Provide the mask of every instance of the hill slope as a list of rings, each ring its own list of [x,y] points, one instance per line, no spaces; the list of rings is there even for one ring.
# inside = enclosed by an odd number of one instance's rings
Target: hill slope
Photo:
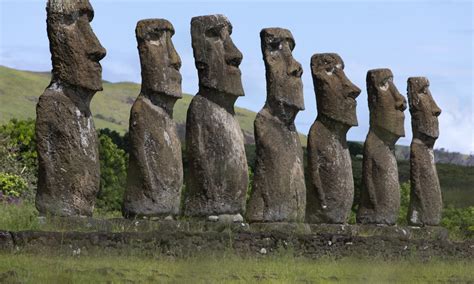
[[[50,82],[50,72],[38,72],[22,71],[6,67],[0,65],[0,125],[13,118],[22,119],[35,118],[35,106],[38,99]],[[128,130],[129,113],[132,105],[140,90],[140,84],[126,82],[112,83],[104,81],[104,91],[96,93],[91,103],[91,107],[96,128],[108,128],[117,131],[122,134]],[[435,150],[435,162],[454,164],[466,166],[474,166],[474,156],[441,150]],[[253,143],[253,123],[256,113],[246,109],[236,107],[235,110],[247,144]],[[189,104],[193,96],[184,94],[182,99],[177,102],[174,109],[174,118],[177,122],[180,136],[184,137],[186,114]],[[397,146],[396,153],[399,160],[409,160],[409,146]],[[302,145],[306,146],[306,136],[300,134]],[[354,142],[355,145],[363,142]]]
[[[22,119],[31,118],[35,118],[35,106],[38,99],[50,82],[50,74],[47,72],[36,72],[22,71],[0,66],[0,124],[5,123],[13,118]],[[126,82],[116,83],[103,82],[104,91],[96,93],[91,103],[91,109],[94,116],[94,121],[97,128],[107,128],[118,131],[123,134],[128,130],[129,112],[132,105],[140,90],[140,84]],[[235,109],[237,117],[248,143],[253,142],[253,122],[257,113],[245,109],[236,107]],[[177,102],[174,109],[174,119],[178,122],[179,128],[183,129],[185,123],[187,110],[192,98],[192,95],[184,94],[182,99]]]

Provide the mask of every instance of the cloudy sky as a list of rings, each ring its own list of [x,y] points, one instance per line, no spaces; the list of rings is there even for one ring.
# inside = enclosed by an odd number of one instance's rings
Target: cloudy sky
[[[112,82],[125,81],[140,82],[140,71],[134,31],[137,20],[148,18],[166,18],[174,25],[176,33],[173,39],[176,48],[182,59],[183,91],[194,95],[198,88],[197,76],[192,55],[190,32],[190,21],[193,16],[212,14],[225,14],[234,26],[232,37],[234,42],[244,55],[241,67],[246,96],[237,100],[237,105],[257,112],[265,102],[265,74],[260,47],[259,31],[266,27],[283,27],[291,30],[296,40],[294,56],[304,67],[303,79],[306,110],[299,113],[296,123],[300,132],[307,133],[316,116],[316,106],[309,65],[311,55],[315,53],[332,52],[339,53],[345,62],[347,76],[363,90],[358,99],[359,127],[353,128],[348,133],[348,140],[363,141],[367,133],[369,120],[365,79],[367,70],[378,68],[390,68],[394,74],[394,81],[400,92],[406,96],[406,79],[412,76],[427,76],[431,82],[431,93],[443,111],[440,117],[440,137],[435,147],[474,154],[473,107],[473,3],[469,1],[323,1],[182,1],[90,0],[95,10],[95,18],[91,25],[108,53],[102,62],[104,79]],[[45,0],[0,0],[0,65],[26,70],[43,71],[51,69],[45,20]],[[411,138],[410,117],[407,110],[405,125],[407,136],[399,140],[400,144],[409,145]]]

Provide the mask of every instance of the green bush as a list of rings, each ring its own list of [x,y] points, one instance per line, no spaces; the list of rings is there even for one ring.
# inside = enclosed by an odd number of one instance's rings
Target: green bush
[[[2,172],[0,172],[0,191],[4,194],[2,195],[13,197],[20,197],[27,189],[28,191],[28,185],[26,181],[20,176],[13,174],[6,173]]]
[[[126,180],[127,156],[124,150],[118,148],[116,144],[113,143],[112,138],[105,134],[100,134],[99,139],[100,145],[99,149],[101,178],[100,181],[100,189],[96,203],[99,210],[110,212],[113,211],[119,211],[121,208],[122,200],[126,184]]]
[[[0,126],[0,132],[2,136],[8,138],[8,143],[7,147],[16,153],[16,157],[18,161],[25,166],[32,169],[37,170],[37,154],[36,150],[35,127],[35,120],[31,119],[26,120],[22,120],[12,119],[6,124]]]
[[[408,210],[410,199],[410,184],[409,182],[405,182],[400,185],[400,207],[399,214],[397,222],[397,224],[402,225],[407,225],[407,218]]]
[[[450,206],[443,209],[443,216],[441,221],[441,225],[446,228],[450,231],[452,237],[459,238],[474,238],[474,205],[466,208],[457,208]]]

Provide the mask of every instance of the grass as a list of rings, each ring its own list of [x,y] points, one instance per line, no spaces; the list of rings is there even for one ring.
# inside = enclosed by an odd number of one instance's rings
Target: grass
[[[451,262],[431,261],[424,263],[413,261],[393,261],[387,262],[375,260],[345,259],[338,260],[327,258],[316,260],[297,258],[285,255],[266,257],[241,257],[234,255],[206,255],[183,259],[142,257],[81,256],[36,255],[22,254],[0,254],[0,279],[7,283],[196,283],[358,283],[409,283],[446,282],[457,283],[474,281],[473,261],[456,261]]]
[[[50,82],[50,75],[46,72],[42,73],[16,70],[4,66],[0,66],[0,124],[6,123],[13,118],[22,119],[35,118],[35,106],[38,99]],[[91,103],[91,109],[94,116],[94,120],[96,128],[108,128],[117,131],[122,134],[128,130],[130,107],[140,92],[140,84],[125,82],[115,83],[103,82],[104,91],[96,93]],[[242,130],[253,135],[253,123],[256,113],[246,109],[236,107],[236,115]],[[182,99],[178,100],[174,109],[174,118],[180,125],[185,123],[187,110],[193,96],[188,94],[184,94]]]

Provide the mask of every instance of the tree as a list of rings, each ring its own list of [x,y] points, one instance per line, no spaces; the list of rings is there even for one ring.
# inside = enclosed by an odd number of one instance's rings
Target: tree
[[[124,150],[118,148],[118,147],[107,134],[100,134],[99,139],[100,145],[99,149],[101,177],[100,182],[100,189],[97,200],[97,208],[106,211],[117,211],[121,209],[121,205],[126,183],[126,170],[128,158]]]

